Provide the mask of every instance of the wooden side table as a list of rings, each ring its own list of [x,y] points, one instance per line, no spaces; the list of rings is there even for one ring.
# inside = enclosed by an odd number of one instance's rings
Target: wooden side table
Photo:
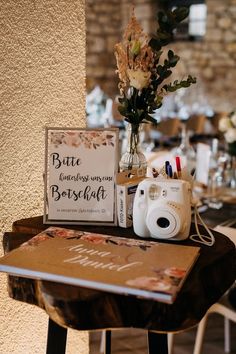
[[[110,354],[111,329],[118,328],[140,328],[148,330],[149,348],[149,354],[167,354],[167,332],[178,332],[190,328],[198,323],[211,305],[217,301],[232,284],[236,278],[236,253],[234,244],[225,236],[215,233],[216,242],[213,247],[201,245],[200,256],[183,286],[175,301],[172,305],[150,300],[78,287],[59,283],[29,279],[9,275],[9,295],[14,299],[37,305],[46,311],[50,317],[48,333],[47,354],[65,354],[67,328],[73,328],[79,330],[107,329],[106,344],[106,354]],[[43,224],[42,216],[33,218],[19,220],[13,223],[13,232],[5,233],[3,241],[5,251],[11,250],[49,226]],[[84,226],[79,225],[77,229],[127,237],[137,238],[131,229],[123,229],[116,227]],[[197,245],[189,239],[180,243],[188,245]],[[193,224],[190,232],[195,232]],[[72,228],[68,224],[62,227]]]

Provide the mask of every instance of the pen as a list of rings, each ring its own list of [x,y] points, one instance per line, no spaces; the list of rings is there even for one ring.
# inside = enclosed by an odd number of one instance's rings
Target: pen
[[[181,166],[180,157],[178,156],[177,155],[175,159],[176,163],[176,167],[177,173],[178,178],[181,178]]]
[[[168,165],[171,163],[169,161],[165,161],[165,172],[167,176],[168,174]]]
[[[167,166],[167,171],[168,173],[167,174],[169,178],[172,178],[173,176],[172,166],[170,164],[168,165]]]

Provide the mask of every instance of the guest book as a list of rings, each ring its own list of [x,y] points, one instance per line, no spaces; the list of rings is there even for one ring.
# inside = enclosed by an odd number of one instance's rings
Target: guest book
[[[16,249],[10,252],[0,259],[0,271],[19,276],[52,281],[121,294],[125,294],[169,303],[173,303],[183,283],[188,275],[198,256],[200,248],[178,244],[138,240],[55,227],[50,227]]]

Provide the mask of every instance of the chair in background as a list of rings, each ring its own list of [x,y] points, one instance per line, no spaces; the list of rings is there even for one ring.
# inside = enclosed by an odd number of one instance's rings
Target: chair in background
[[[236,289],[234,285],[225,293],[219,301],[211,306],[204,317],[201,321],[198,326],[193,354],[200,354],[202,349],[203,339],[206,327],[208,316],[212,313],[216,313],[224,316],[224,349],[226,353],[230,353],[231,349],[230,332],[230,321],[236,322],[236,312],[235,308],[236,296]],[[232,226],[232,219],[230,219],[219,225],[214,229],[228,236],[235,245],[236,247],[236,233],[235,229],[229,227]],[[230,304],[233,303],[234,307]]]
[[[210,309],[209,309],[204,317],[201,321],[198,326],[195,343],[193,354],[200,354],[201,352],[202,347],[203,343],[203,339],[206,327],[208,316],[212,313],[217,313],[223,316],[224,316],[224,349],[226,353],[230,353],[231,349],[230,338],[230,321],[232,321],[236,323],[236,312],[230,304],[228,300],[228,296],[226,293],[220,300],[220,301],[212,305]]]
[[[181,121],[177,118],[169,118],[169,119],[161,121],[157,126],[156,129],[157,130],[164,136],[172,137],[178,135],[181,128]]]
[[[193,131],[195,135],[196,134],[200,134],[204,133],[204,131],[206,120],[206,116],[204,115],[192,115],[186,122],[186,130],[189,131]]]

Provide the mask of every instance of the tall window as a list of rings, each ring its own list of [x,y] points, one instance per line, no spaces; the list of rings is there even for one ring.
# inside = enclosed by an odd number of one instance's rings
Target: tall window
[[[202,4],[198,3],[200,4],[194,4],[190,5],[189,11],[189,24],[188,28],[189,36],[192,37],[202,37],[206,34],[206,29],[207,7],[206,4]]]
[[[189,15],[187,19],[181,23],[176,31],[175,35],[175,39],[179,39],[198,40],[203,38],[206,32],[207,9],[207,5],[206,5],[204,0],[159,0],[162,6],[169,9],[173,9],[178,6],[184,6],[189,8]]]

